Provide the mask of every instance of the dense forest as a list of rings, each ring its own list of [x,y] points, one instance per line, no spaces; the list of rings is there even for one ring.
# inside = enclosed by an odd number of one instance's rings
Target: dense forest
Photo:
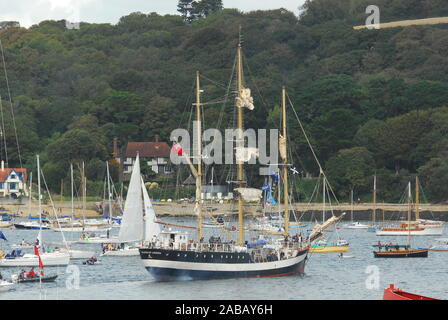
[[[378,174],[379,201],[398,201],[408,181],[419,175],[427,197],[432,203],[448,200],[448,25],[416,26],[378,30],[354,30],[352,26],[363,24],[367,16],[364,9],[371,3],[365,0],[307,0],[299,17],[284,9],[243,13],[235,9],[211,10],[192,19],[180,14],[162,16],[155,13],[133,13],[122,17],[117,25],[81,23],[80,29],[66,29],[64,21],[44,21],[29,28],[11,28],[0,32],[0,38],[3,44],[13,107],[11,108],[5,76],[0,78],[5,134],[1,150],[10,167],[22,165],[35,172],[35,154],[40,153],[46,179],[52,190],[58,192],[61,180],[69,181],[69,163],[85,161],[90,194],[101,193],[105,171],[105,160],[111,159],[113,138],[117,137],[122,146],[128,141],[152,141],[157,134],[166,142],[172,129],[186,126],[191,106],[195,72],[199,70],[204,77],[205,101],[223,97],[232,69],[240,25],[242,30],[247,81],[253,92],[256,109],[246,115],[246,126],[253,128],[278,128],[280,89],[285,85],[333,188],[346,201],[351,188],[361,195],[371,193],[373,175]],[[377,0],[383,22],[448,15],[448,3],[444,0]],[[294,166],[314,176],[319,172],[295,118],[291,116],[289,122],[291,144],[298,159]],[[211,127],[232,122],[232,113],[209,107],[205,115],[206,124]],[[224,108],[234,108],[230,100]],[[116,182],[117,169],[115,164],[114,173]]]

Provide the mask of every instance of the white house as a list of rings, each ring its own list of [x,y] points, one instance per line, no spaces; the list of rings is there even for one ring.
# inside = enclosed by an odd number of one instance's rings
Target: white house
[[[23,168],[4,168],[4,163],[3,160],[1,164],[0,175],[0,197],[4,197],[8,196],[14,199],[18,198],[21,195],[27,195],[27,184],[26,186],[27,178],[27,169]]]

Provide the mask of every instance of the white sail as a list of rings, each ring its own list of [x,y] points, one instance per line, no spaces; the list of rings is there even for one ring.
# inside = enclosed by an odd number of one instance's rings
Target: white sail
[[[285,161],[286,158],[287,160],[287,153],[286,142],[286,138],[281,135],[280,134],[279,141],[279,151],[281,159]]]
[[[256,158],[259,157],[259,149],[257,148],[235,147],[236,152],[235,157],[236,155],[236,161],[241,162],[249,162],[252,157]]]
[[[244,201],[251,202],[259,201],[262,197],[262,190],[253,188],[238,188],[234,189],[234,191],[241,195]]]
[[[151,241],[155,235],[157,238],[161,231],[160,225],[156,222],[157,220],[155,212],[151,202],[142,178],[141,183],[143,193],[144,205],[145,217],[144,215],[145,225],[145,234],[144,241]]]
[[[253,102],[254,102],[253,98],[251,95],[251,90],[247,88],[244,88],[239,91],[239,95],[236,99],[236,106],[240,108],[248,108],[249,110],[253,110],[254,108]]]
[[[143,214],[142,197],[141,180],[140,171],[139,156],[138,153],[134,164],[129,185],[120,229],[118,239],[121,242],[130,242],[141,241],[143,238]]]

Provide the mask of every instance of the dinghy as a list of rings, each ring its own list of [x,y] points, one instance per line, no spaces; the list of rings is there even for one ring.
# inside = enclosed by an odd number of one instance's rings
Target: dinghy
[[[13,283],[23,283],[42,282],[53,282],[56,280],[58,276],[56,275],[49,276],[45,276],[39,277],[41,276],[37,275],[33,277],[24,277],[23,275],[19,274],[14,274],[16,275],[12,275],[12,279]]]
[[[3,280],[0,280],[0,292],[5,292],[10,290],[14,285],[14,283]]]
[[[394,284],[390,284],[390,287],[385,289],[384,292],[383,296],[383,300],[440,300],[438,299],[432,298],[424,296],[406,292],[400,289],[394,287]]]

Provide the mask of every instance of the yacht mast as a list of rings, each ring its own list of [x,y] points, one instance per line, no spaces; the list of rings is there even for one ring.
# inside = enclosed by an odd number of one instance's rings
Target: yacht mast
[[[326,178],[324,174],[323,176],[323,219],[323,223],[325,223],[326,214],[325,209],[325,205],[326,189]]]
[[[29,198],[29,214],[31,217],[32,213],[32,171],[30,174],[30,178],[29,193],[30,191]]]
[[[202,148],[201,139],[202,135],[201,122],[201,100],[200,93],[201,95],[200,84],[200,75],[198,70],[196,73],[196,101],[197,129],[197,156],[198,162],[197,166],[196,183],[196,205],[198,217],[198,240],[200,241],[203,235],[203,226],[202,203]]]
[[[110,180],[109,163],[110,162],[106,161],[107,173],[107,178],[108,196],[109,214],[109,224],[111,227],[112,223],[112,206],[111,195]]]
[[[351,203],[351,221],[353,224],[353,187],[351,190],[351,197],[350,195]]]
[[[71,171],[71,219],[72,221],[75,215],[74,210],[74,184],[73,169],[73,165],[71,162],[70,167]]]
[[[288,236],[289,234],[289,198],[288,187],[287,156],[287,140],[286,117],[286,91],[284,86],[282,89],[282,131],[284,146],[280,146],[286,151],[283,155],[283,173],[284,189],[283,187],[284,195],[284,227],[285,235]]]
[[[412,200],[411,189],[411,182],[409,182],[408,185],[408,236],[407,243],[410,248],[410,237],[411,233],[410,229],[411,221],[411,204]]]
[[[416,178],[416,220],[417,222],[420,218],[419,203],[419,179],[417,175]]]
[[[241,96],[241,92],[243,88],[243,81],[242,58],[242,50],[241,35],[239,41],[237,48],[237,84],[238,96]],[[244,242],[244,235],[243,228],[244,220],[243,213],[244,215],[244,210],[243,206],[244,202],[241,193],[238,198],[238,214],[239,236],[239,245],[242,246]],[[237,107],[237,146],[243,147],[243,107]],[[244,188],[245,184],[243,180],[243,162],[238,160],[237,161],[237,179],[239,188]]]
[[[376,188],[376,175],[374,175],[374,182],[373,199],[373,210],[372,214],[373,218],[372,217],[373,226],[375,226],[376,220]]]
[[[39,225],[40,225],[39,229],[39,233],[38,237],[39,243],[38,247],[39,249],[42,248],[42,216],[41,197],[41,188],[40,169],[40,164],[39,155],[37,155],[37,159],[38,183],[38,200],[39,220]]]

